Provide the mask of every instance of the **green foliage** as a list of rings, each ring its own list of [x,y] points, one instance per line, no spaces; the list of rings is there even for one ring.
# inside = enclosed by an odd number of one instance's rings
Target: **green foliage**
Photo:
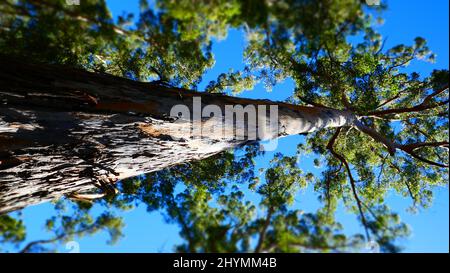
[[[231,71],[228,73],[223,73],[219,75],[217,80],[209,83],[205,89],[206,92],[217,93],[224,93],[227,88],[231,88],[234,95],[238,94],[243,91],[253,89],[256,82],[254,76],[247,71],[241,72],[240,71],[236,72]]]
[[[66,64],[83,67],[90,70],[108,73],[142,81],[159,80],[172,85],[194,88],[199,82],[204,71],[213,65],[210,43],[200,40],[191,39],[187,40],[183,38],[175,20],[164,13],[158,13],[149,8],[144,8],[146,4],[141,4],[141,13],[136,20],[132,14],[125,14],[119,17],[116,23],[112,18],[104,1],[83,1],[83,5],[66,5],[65,0],[51,1],[22,1],[8,0],[0,5],[0,12],[2,16],[0,20],[0,46],[3,54],[24,58],[31,61]]]
[[[190,0],[175,1],[171,0],[167,1],[162,1],[158,2],[159,6],[164,10],[167,10],[170,16],[182,22],[180,31],[183,39],[188,40],[193,40],[213,35],[219,38],[225,38],[226,34],[227,25],[230,20],[240,13],[240,1],[236,0],[207,0],[195,1],[195,4]]]
[[[374,30],[375,21],[371,16],[385,7],[375,11],[358,0],[324,1],[287,0],[275,1],[240,0],[226,1],[161,0],[156,2],[157,10],[142,0],[138,19],[126,13],[115,22],[103,1],[85,1],[79,6],[64,5],[64,1],[37,1],[7,0],[0,3],[0,49],[2,53],[34,61],[66,64],[143,81],[156,81],[162,84],[195,89],[206,70],[214,65],[212,50],[214,39],[224,39],[230,27],[242,30],[246,38],[244,53],[245,69],[225,72],[207,86],[206,92],[223,92],[230,90],[236,94],[262,83],[269,89],[285,79],[293,79],[295,88],[288,102],[301,105],[317,105],[350,111],[365,126],[371,128],[399,147],[416,143],[448,142],[448,70],[435,70],[429,76],[405,71],[405,67],[417,60],[432,62],[436,59],[423,38],[417,37],[411,45],[399,45],[385,50],[383,37]],[[155,173],[122,181],[120,187],[122,194],[113,199],[99,201],[98,205],[124,210],[144,203],[148,211],[161,210],[168,222],[179,224],[184,243],[176,247],[176,251],[223,252],[272,251],[279,252],[316,251],[355,251],[363,248],[364,235],[348,236],[334,217],[335,210],[341,205],[356,215],[366,230],[366,240],[370,237],[378,242],[383,252],[399,252],[396,240],[409,234],[408,227],[385,205],[386,195],[394,191],[412,200],[412,210],[430,207],[434,187],[448,185],[448,169],[429,162],[448,165],[448,146],[422,146],[409,153],[399,148],[393,155],[383,143],[354,127],[327,129],[307,134],[304,142],[297,146],[297,155],[315,154],[314,164],[323,171],[318,177],[297,165],[296,158],[276,154],[268,168],[262,170],[261,176],[254,174],[254,161],[260,154],[256,146],[250,146],[240,155],[229,152],[197,162],[188,163]],[[76,204],[69,215],[64,214],[64,206],[58,202],[55,216],[49,219],[46,226],[54,235],[54,242],[63,242],[74,236],[90,235],[103,229],[107,230],[113,243],[121,236],[122,220],[107,212],[94,217],[90,204]],[[25,229],[22,222],[9,216],[0,216],[0,242],[18,244],[25,240]],[[309,185],[316,191],[323,206],[315,212],[306,213],[295,208],[295,199],[299,190]],[[357,44],[348,42],[348,36],[362,37]],[[46,251],[40,243],[29,251]],[[258,196],[256,200],[247,196]]]
[[[26,229],[22,221],[15,218],[9,215],[0,215],[0,243],[3,244],[11,243],[13,244],[17,244],[24,240],[26,236]],[[0,247],[0,251],[2,250]]]
[[[147,206],[148,211],[161,210],[169,223],[177,223],[180,228],[180,236],[186,241],[174,249],[179,252],[238,252],[271,251],[282,252],[347,251],[365,249],[361,235],[347,236],[343,234],[341,225],[334,220],[333,216],[322,209],[315,213],[306,213],[293,207],[294,199],[299,189],[306,187],[306,181],[297,165],[296,157],[286,157],[280,154],[275,155],[269,168],[264,171],[265,176],[261,185],[255,184],[250,186],[256,177],[247,171],[251,169],[252,163],[248,161],[248,153],[238,156],[224,153],[220,157],[192,163],[189,167],[179,166],[153,174],[139,180],[141,187],[138,192],[132,191],[133,197],[129,199],[124,186],[125,196],[119,197],[114,204],[120,207],[125,203],[134,203],[137,199]],[[258,209],[249,198],[249,194],[257,194],[260,198]],[[230,167],[222,169],[211,177],[211,171],[219,163]],[[136,183],[135,179],[123,182],[123,184]],[[237,184],[226,184],[225,181],[238,181]],[[248,162],[249,166],[241,167],[242,162]],[[251,151],[256,151],[257,147],[250,148]]]

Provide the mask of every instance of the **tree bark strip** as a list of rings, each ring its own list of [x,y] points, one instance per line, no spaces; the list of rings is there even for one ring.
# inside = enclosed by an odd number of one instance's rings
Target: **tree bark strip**
[[[329,127],[339,127],[353,123],[354,117],[351,113],[327,108],[299,106],[265,100],[255,100],[167,87],[151,83],[138,82],[110,75],[90,72],[60,65],[32,64],[0,56],[0,213],[5,213],[56,198],[66,194],[92,190],[99,181],[114,181],[155,171],[184,162],[202,159],[226,150],[248,143],[251,131],[246,128],[251,122],[249,118],[233,122],[231,129],[226,126],[220,135],[212,133],[224,119],[227,106],[266,106],[267,110],[273,105],[278,106],[278,119],[275,130],[269,130],[262,135],[256,130],[256,140],[271,139],[286,135],[305,133]],[[183,104],[192,114],[195,110],[192,102],[200,97],[202,105],[216,105],[223,116],[202,117],[198,122],[204,127],[200,138],[194,133],[192,138],[186,137],[183,132],[191,129],[192,117],[171,116],[172,107]],[[234,139],[234,130],[245,128],[244,138]],[[257,112],[257,118],[269,122],[268,111]]]

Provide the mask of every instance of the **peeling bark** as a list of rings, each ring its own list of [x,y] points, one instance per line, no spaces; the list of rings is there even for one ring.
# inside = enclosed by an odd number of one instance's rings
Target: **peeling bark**
[[[326,108],[298,106],[264,100],[254,100],[166,87],[150,83],[137,82],[105,74],[94,73],[63,66],[27,63],[0,57],[0,213],[5,213],[68,194],[92,190],[99,181],[113,181],[159,170],[183,162],[202,159],[218,153],[254,141],[248,137],[255,133],[256,140],[276,138],[280,136],[310,132],[328,127],[339,127],[353,123],[354,117],[348,112]],[[235,121],[230,128],[226,127],[218,135],[215,131],[224,120],[227,106],[265,106],[276,105],[278,109],[278,120],[274,130],[259,131],[257,122],[254,133],[248,129],[249,119]],[[189,137],[184,133],[191,130],[193,117],[170,116],[171,110],[175,105],[185,105],[191,113],[195,111],[192,102],[200,98],[203,105],[216,105],[223,115],[202,118],[194,121],[203,126],[201,137],[198,132]],[[269,112],[256,110],[257,119],[269,124]],[[244,129],[243,138],[235,138],[236,129]]]

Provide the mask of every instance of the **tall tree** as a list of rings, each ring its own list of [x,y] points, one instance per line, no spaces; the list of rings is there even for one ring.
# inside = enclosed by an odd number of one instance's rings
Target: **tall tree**
[[[7,212],[64,195],[83,199],[83,192],[98,187],[105,193],[114,193],[113,183],[119,180],[158,170],[184,162],[206,158],[226,150],[248,144],[252,133],[246,129],[243,138],[235,138],[234,130],[248,127],[249,121],[234,124],[220,136],[210,131],[223,121],[226,106],[278,106],[277,129],[262,135],[255,131],[256,139],[273,138],[291,134],[306,134],[306,145],[299,145],[299,153],[312,152],[325,157],[326,169],[315,185],[327,207],[334,210],[339,199],[357,213],[369,239],[373,233],[380,242],[387,243],[396,232],[388,229],[380,230],[388,222],[397,222],[382,204],[386,192],[392,188],[410,195],[415,203],[427,206],[432,186],[447,183],[448,173],[448,70],[436,71],[426,77],[400,70],[414,59],[434,60],[423,38],[417,38],[412,46],[400,45],[385,51],[381,36],[371,28],[372,20],[365,12],[362,1],[217,1],[199,1],[195,6],[189,1],[160,1],[158,13],[141,0],[141,14],[134,27],[126,26],[133,18],[122,16],[116,24],[109,15],[105,4],[88,1],[79,6],[66,6],[63,1],[7,1],[0,5],[1,19],[0,49],[9,56],[0,57],[0,97],[3,105],[0,111],[0,212]],[[207,87],[207,92],[194,91],[204,71],[213,65],[211,36],[225,36],[229,27],[242,28],[249,39],[244,54],[248,65],[243,71],[224,73]],[[245,99],[219,94],[229,88],[236,93],[262,81],[269,87],[286,78],[293,78],[296,88],[288,102]],[[174,106],[183,105],[193,113],[193,102],[199,97],[204,105],[217,105],[221,115],[201,118],[200,123],[204,129],[203,138],[184,137],[183,133],[190,129],[191,117],[170,115]],[[280,234],[275,226],[269,233],[264,223],[257,229],[262,239],[255,249],[290,249],[291,242],[281,245],[271,245]],[[270,200],[262,203],[268,210],[267,221],[273,221],[284,202],[270,205],[279,188],[267,185],[258,190]],[[364,32],[363,41],[355,46],[347,42],[346,36]],[[274,184],[284,182],[268,174]],[[288,177],[301,175],[293,170]],[[257,118],[268,116],[256,111]],[[41,44],[43,50],[31,50]],[[279,165],[276,177],[283,171]]]

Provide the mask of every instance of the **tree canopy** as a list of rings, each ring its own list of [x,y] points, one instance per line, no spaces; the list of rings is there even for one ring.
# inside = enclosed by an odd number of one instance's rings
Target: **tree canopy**
[[[411,200],[413,211],[430,206],[435,186],[448,185],[448,86],[449,70],[434,70],[429,76],[406,71],[405,67],[414,59],[432,63],[435,58],[424,38],[419,37],[410,43],[385,49],[383,38],[374,28],[383,14],[384,5],[373,7],[360,0],[322,1],[294,0],[271,1],[241,0],[225,1],[159,0],[153,7],[144,0],[140,0],[140,14],[124,14],[114,19],[104,1],[84,0],[81,5],[67,5],[65,1],[7,0],[0,3],[0,53],[34,62],[65,64],[96,72],[116,75],[139,81],[148,81],[196,90],[204,75],[214,64],[213,46],[216,39],[224,39],[230,29],[239,29],[246,37],[243,59],[246,65],[242,71],[226,71],[207,85],[205,92],[226,92],[236,95],[262,82],[268,90],[286,79],[293,79],[295,88],[287,102],[298,105],[308,105],[352,111],[358,118],[356,126],[321,130],[303,135],[305,140],[298,144],[296,157],[276,153],[267,169],[256,171],[254,161],[262,154],[257,145],[251,145],[197,162],[192,162],[120,182],[120,194],[90,203],[66,199],[55,202],[55,215],[49,218],[46,227],[54,236],[24,245],[26,230],[20,217],[15,214],[0,215],[0,243],[17,245],[22,251],[51,251],[50,243],[67,241],[76,236],[81,236],[107,230],[112,244],[122,236],[123,219],[113,214],[115,209],[126,210],[138,205],[146,205],[148,212],[160,210],[168,222],[178,224],[184,242],[173,250],[181,252],[243,252],[354,251],[364,249],[366,241],[374,240],[380,245],[382,251],[395,252],[400,250],[395,240],[408,235],[409,229],[389,207],[385,200],[388,193],[394,191]],[[340,204],[357,215],[365,233],[349,236],[342,225],[336,221],[335,214]],[[304,212],[293,207],[298,190],[312,186],[322,205],[316,212]],[[323,172],[318,176],[303,167],[296,160],[311,153]],[[92,213],[92,206],[101,206],[105,212],[98,214]],[[359,43],[349,42],[351,35],[360,37]],[[247,196],[257,194],[257,201]]]

